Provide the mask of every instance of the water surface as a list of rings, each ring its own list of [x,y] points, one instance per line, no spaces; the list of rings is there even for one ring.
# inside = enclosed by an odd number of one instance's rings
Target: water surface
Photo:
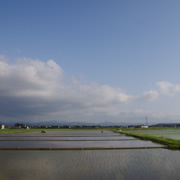
[[[141,180],[176,180],[180,179],[180,173],[179,169],[180,165],[180,151],[172,151],[164,149],[149,149],[147,150],[98,150],[64,151],[0,151],[0,157],[1,161],[0,166],[0,179],[14,180],[15,178],[19,180],[29,180],[36,179],[40,180],[73,179],[89,180],[100,179],[107,180],[111,179],[126,180],[130,180],[134,179]]]
[[[180,141],[180,128],[169,128],[167,129],[151,130],[148,129],[144,130],[131,130],[127,132],[129,132],[141,134],[154,135],[152,136],[165,137],[175,139],[179,139]]]
[[[6,148],[19,148],[17,149],[26,148],[32,149],[43,148],[60,148],[64,149],[66,148],[70,148],[74,149],[75,148],[79,149],[88,148],[134,148],[163,147],[163,145],[157,144],[150,141],[144,141],[131,137],[130,137],[109,131],[103,131],[103,133],[101,133],[101,131],[94,130],[96,131],[59,131],[55,132],[50,131],[46,133],[36,132],[37,133],[32,133],[6,134],[0,135],[0,147],[1,149]]]

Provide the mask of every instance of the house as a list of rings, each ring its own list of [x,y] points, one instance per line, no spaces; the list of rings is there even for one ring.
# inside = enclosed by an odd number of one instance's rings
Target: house
[[[5,129],[5,126],[4,125],[0,125],[0,129]]]
[[[141,128],[148,128],[148,126],[146,125],[141,125]]]

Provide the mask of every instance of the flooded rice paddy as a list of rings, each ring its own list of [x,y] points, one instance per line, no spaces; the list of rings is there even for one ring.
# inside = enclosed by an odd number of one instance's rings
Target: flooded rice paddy
[[[36,179],[40,180],[61,179],[88,179],[107,179],[130,180],[134,179],[149,180],[153,179],[162,180],[170,179],[173,180],[180,179],[180,173],[179,169],[180,165],[180,151],[174,151],[163,149],[163,145],[156,144],[149,141],[143,141],[123,135],[114,133],[110,131],[105,131],[102,133],[99,131],[70,131],[66,132],[48,132],[45,134],[40,133],[12,134],[0,134],[0,161],[1,159],[0,168],[0,179],[10,180],[12,179],[25,180]],[[20,149],[26,146],[27,150],[11,150],[16,146]],[[36,150],[36,148],[53,148],[56,150]],[[4,147],[8,147],[10,150],[3,150]],[[111,146],[115,149],[108,150]],[[152,149],[148,149],[149,146]],[[64,147],[67,150],[63,150]]]
[[[60,131],[58,132],[37,133],[15,134],[1,134],[0,137],[0,149],[12,149],[10,148],[25,149],[23,148],[30,149],[51,149],[91,149],[95,148],[95,149],[99,148],[100,149],[105,149],[114,148],[112,149],[121,148],[149,148],[162,147],[162,145],[153,143],[150,141],[143,141],[132,137],[128,137],[124,135],[121,135],[117,133],[114,133],[110,131],[103,131],[103,133],[100,131]]]
[[[146,129],[144,130],[131,130],[127,132],[129,132],[141,134],[145,134],[150,135],[161,137],[162,135],[162,137],[166,137],[168,138],[180,140],[180,128],[166,128],[168,129],[153,130]]]
[[[179,169],[180,165],[180,151],[172,151],[164,149],[139,149],[137,150],[80,150],[74,151],[70,150],[62,151],[1,151],[0,154],[1,163],[0,164],[0,179],[9,179],[28,180],[37,179],[39,180],[44,179],[48,180],[53,179],[88,179],[86,180],[93,179],[105,179],[130,180],[134,179],[149,180],[176,180],[180,179],[180,173]]]

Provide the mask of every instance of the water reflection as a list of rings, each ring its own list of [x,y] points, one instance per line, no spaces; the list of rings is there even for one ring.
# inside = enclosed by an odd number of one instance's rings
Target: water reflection
[[[114,133],[110,131],[104,131],[103,134],[98,131],[61,131],[57,132],[49,132],[45,134],[38,133],[18,134],[11,134],[1,135],[0,138],[0,148],[31,148],[29,149],[36,148],[82,148],[131,148],[140,147],[138,148],[145,147],[162,147],[162,145],[157,144],[153,143],[150,141],[144,141],[136,139],[132,137],[128,137],[124,135],[121,135],[117,133]]]
[[[104,150],[98,151],[94,150],[82,151],[1,151],[0,154],[1,163],[0,164],[0,179],[16,179],[20,180],[39,179],[47,179],[45,180],[54,179],[124,179],[128,180],[137,179],[153,180],[160,179],[164,180],[175,179],[180,179],[180,173],[179,169],[180,165],[180,151],[173,151],[162,149],[153,149],[151,150]]]

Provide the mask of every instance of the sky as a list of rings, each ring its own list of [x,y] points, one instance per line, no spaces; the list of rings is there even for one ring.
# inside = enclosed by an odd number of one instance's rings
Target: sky
[[[146,115],[148,118],[148,123],[180,123],[180,69],[180,0],[175,0],[171,1],[167,0],[153,0],[149,1],[139,0],[111,0],[37,0],[0,0],[0,122],[24,122],[55,121],[60,122],[64,121],[69,122],[73,121],[98,123],[106,121],[108,122],[145,123]]]

